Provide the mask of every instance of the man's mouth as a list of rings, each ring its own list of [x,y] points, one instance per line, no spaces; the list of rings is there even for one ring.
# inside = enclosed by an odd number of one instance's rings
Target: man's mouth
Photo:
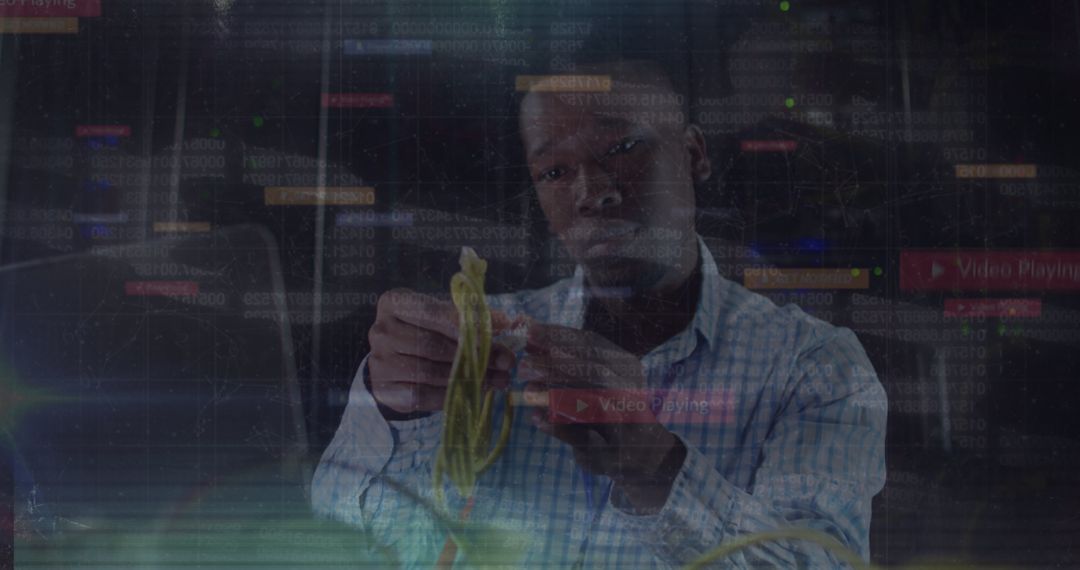
[[[591,258],[616,255],[630,242],[636,237],[641,230],[641,225],[634,223],[618,223],[599,227],[590,232],[585,241],[585,258]]]

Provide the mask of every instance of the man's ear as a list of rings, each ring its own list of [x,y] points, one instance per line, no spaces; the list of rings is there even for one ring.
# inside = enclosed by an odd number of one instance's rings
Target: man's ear
[[[692,124],[687,126],[684,132],[684,142],[690,155],[691,165],[691,173],[695,183],[701,183],[706,181],[711,175],[711,161],[707,153],[707,149],[704,134],[698,126]]]

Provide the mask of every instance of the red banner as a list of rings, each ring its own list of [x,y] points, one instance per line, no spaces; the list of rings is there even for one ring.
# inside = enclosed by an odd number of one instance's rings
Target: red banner
[[[75,129],[75,136],[79,138],[90,137],[105,137],[109,136],[122,137],[127,137],[131,136],[131,127],[127,125],[78,125]]]
[[[608,389],[588,390],[580,389],[556,389],[549,392],[548,420],[556,424],[579,423],[650,423],[654,421],[681,424],[727,423],[732,419],[732,399],[727,391],[719,390],[618,390]]]
[[[323,93],[321,99],[321,103],[323,107],[332,108],[392,108],[394,104],[394,99],[392,94],[388,93]]]
[[[130,281],[125,283],[125,293],[130,296],[166,296],[170,297],[179,296],[194,296],[198,294],[199,286],[197,282],[189,281]]]
[[[740,149],[744,152],[793,152],[797,147],[797,141],[793,140],[744,140],[740,142]]]
[[[946,299],[944,305],[944,316],[948,318],[973,318],[1002,317],[1025,318],[1038,318],[1041,314],[1041,299]]]
[[[1028,290],[1047,291],[1080,290],[1080,252],[958,250],[954,251],[900,252],[900,289],[904,291],[963,290]]]

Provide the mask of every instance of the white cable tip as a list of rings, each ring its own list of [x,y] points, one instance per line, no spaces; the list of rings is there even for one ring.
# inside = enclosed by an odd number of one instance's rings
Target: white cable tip
[[[516,354],[522,351],[526,347],[529,331],[529,327],[532,323],[532,319],[525,315],[520,315],[515,318],[507,329],[494,338],[492,342],[497,343],[507,348]]]

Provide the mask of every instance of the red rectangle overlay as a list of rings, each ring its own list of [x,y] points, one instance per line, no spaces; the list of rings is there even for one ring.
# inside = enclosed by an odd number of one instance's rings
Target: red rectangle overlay
[[[189,281],[129,281],[125,283],[125,293],[130,296],[166,296],[170,297],[185,296],[194,296],[198,294],[199,286],[197,282]]]
[[[710,424],[730,422],[733,416],[733,400],[729,392],[722,390],[674,390],[554,389],[549,392],[548,418],[550,422],[557,424],[580,423],[602,424],[617,423],[650,423],[656,421],[681,424]]]
[[[1036,318],[1041,316],[1041,299],[946,299],[944,303],[944,316],[948,318],[1010,317],[1015,318]]]
[[[75,131],[75,136],[80,138],[87,137],[104,137],[108,136],[125,137],[131,136],[131,128],[127,125],[77,125]]]
[[[101,0],[1,0],[0,5],[0,17],[97,17],[101,15]]]
[[[1080,290],[1080,252],[955,250],[957,251],[902,251],[900,258],[900,289],[904,291],[965,290],[1030,290],[1047,291]]]
[[[794,140],[744,140],[740,142],[740,149],[744,152],[792,152],[797,148],[798,142]]]
[[[321,97],[321,106],[328,108],[392,108],[394,105],[394,98],[392,93],[323,93]]]

